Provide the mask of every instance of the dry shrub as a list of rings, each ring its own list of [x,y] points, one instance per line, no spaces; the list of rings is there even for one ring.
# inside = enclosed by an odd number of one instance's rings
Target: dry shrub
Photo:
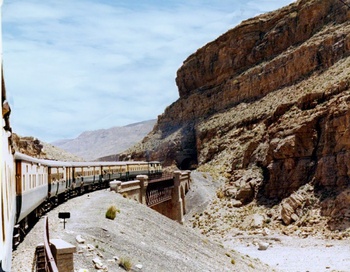
[[[119,263],[119,267],[120,266],[126,270],[126,271],[130,271],[132,267],[132,263],[130,259],[128,258],[121,258]]]
[[[117,212],[121,212],[115,207],[117,206],[112,205],[114,206],[110,206],[107,211],[105,215],[107,219],[109,219],[114,220],[116,216]]]

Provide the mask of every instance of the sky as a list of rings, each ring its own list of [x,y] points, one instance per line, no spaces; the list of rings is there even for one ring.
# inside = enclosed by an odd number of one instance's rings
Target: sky
[[[59,0],[4,0],[2,10],[3,62],[5,81],[8,99],[12,110],[10,119],[13,131],[21,136],[32,136],[48,143],[56,140],[77,138],[82,132],[121,126],[156,118],[171,104],[179,98],[177,87],[175,83],[176,73],[186,58],[198,49],[240,23],[241,21],[292,3],[294,0],[173,0]]]

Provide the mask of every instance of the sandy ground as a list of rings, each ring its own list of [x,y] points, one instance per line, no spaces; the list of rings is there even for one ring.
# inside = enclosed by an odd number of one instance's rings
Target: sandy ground
[[[291,237],[284,235],[256,236],[241,235],[239,236],[228,236],[224,238],[224,242],[225,247],[234,249],[239,252],[261,260],[277,270],[289,272],[301,272],[344,271],[350,271],[350,240],[325,240],[317,238],[307,237],[309,238]],[[269,243],[269,247],[265,250],[258,250],[258,241]]]

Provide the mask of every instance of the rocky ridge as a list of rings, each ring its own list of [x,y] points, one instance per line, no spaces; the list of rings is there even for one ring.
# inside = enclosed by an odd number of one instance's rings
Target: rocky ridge
[[[47,143],[43,142],[36,138],[32,137],[23,137],[13,133],[12,136],[12,140],[14,145],[14,149],[18,152],[37,158],[44,159],[56,160],[67,161],[83,161],[83,159],[66,151]]]
[[[179,100],[169,106],[159,118],[154,130],[139,144],[124,154],[136,159],[144,158],[145,150],[153,150],[151,158],[163,160],[166,165],[176,162],[179,167],[184,166],[183,161],[189,159],[199,165],[198,170],[210,173],[214,180],[220,180],[224,183],[216,196],[221,208],[228,207],[233,214],[237,209],[245,209],[253,204],[257,209],[274,210],[266,220],[280,225],[309,226],[316,224],[312,214],[323,219],[323,226],[331,230],[346,231],[350,225],[350,168],[348,164],[350,153],[349,129],[350,107],[350,8],[341,1],[300,0],[284,8],[246,21],[198,50],[187,59],[177,73],[177,82],[180,96]],[[186,158],[186,154],[190,154],[191,158]]]
[[[77,138],[71,139],[59,140],[52,143],[52,145],[56,146],[70,153],[83,158],[88,161],[95,160],[103,157],[104,160],[116,160],[118,154],[138,142],[153,129],[156,120],[149,120],[147,121],[139,122],[120,127],[118,126],[107,129],[102,129],[91,131],[86,131],[80,134]]]

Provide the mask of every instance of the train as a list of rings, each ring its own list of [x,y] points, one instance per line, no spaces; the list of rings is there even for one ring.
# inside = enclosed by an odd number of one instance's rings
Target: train
[[[148,175],[150,179],[160,177],[162,173],[162,164],[157,161],[147,162],[143,161],[85,162],[68,162],[35,158],[15,151],[12,139],[12,130],[10,124],[10,118],[11,110],[7,98],[2,65],[2,54],[0,54],[1,97],[2,121],[2,129],[0,142],[2,153],[0,157],[0,172],[1,176],[0,189],[0,272],[11,272],[12,253],[38,219],[49,210],[70,198],[99,189],[107,188],[110,181],[117,180],[125,181],[135,179],[137,175]],[[0,53],[2,46],[0,32]],[[3,0],[0,0],[0,12],[2,5]],[[0,27],[1,25],[1,11],[0,13]]]
[[[131,179],[135,179],[137,175],[147,175],[151,178],[161,176],[162,172],[162,166],[160,162],[154,161],[150,162],[140,161],[133,161],[123,162],[119,161],[111,162],[67,162],[34,158],[21,153],[15,152],[14,155],[16,178],[16,211],[13,246],[16,247],[20,242],[27,231],[37,219],[49,210],[72,197],[88,192],[109,187],[109,182],[113,180],[119,180],[126,181]]]
[[[11,257],[11,250],[17,247],[27,233],[37,221],[40,217],[54,207],[73,197],[99,189],[108,188],[110,181],[117,180],[125,181],[135,179],[137,175],[148,175],[150,179],[162,176],[162,166],[160,162],[156,161],[149,162],[141,161],[132,161],[124,162],[120,161],[110,162],[67,162],[35,158],[18,152],[11,152],[8,162],[8,172],[4,178],[2,177],[1,184],[8,188],[8,193],[1,194],[1,202],[5,209],[8,204],[6,217],[2,211],[2,222],[6,223],[5,233],[1,228],[2,234],[7,238],[2,243],[1,252],[8,252],[2,254],[0,262],[1,266],[0,271],[10,271],[9,265]],[[13,171],[15,179],[8,179]],[[15,202],[13,199],[13,192],[15,195]]]
[[[38,219],[49,210],[70,198],[99,189],[107,188],[111,180],[120,180],[125,181],[135,179],[137,175],[148,175],[150,179],[160,177],[162,173],[162,164],[157,161],[147,162],[143,161],[85,162],[68,162],[35,158],[15,151],[12,141],[12,130],[10,124],[10,116],[11,110],[7,100],[2,67],[1,69],[1,92],[2,122],[1,145],[2,153],[0,159],[1,170],[0,195],[0,272],[6,272],[11,271],[12,252],[18,245]]]

